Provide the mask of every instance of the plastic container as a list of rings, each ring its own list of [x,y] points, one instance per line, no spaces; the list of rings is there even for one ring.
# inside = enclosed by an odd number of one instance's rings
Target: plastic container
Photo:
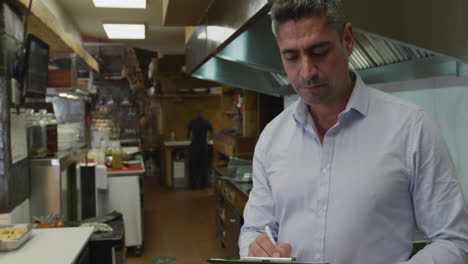
[[[34,113],[34,110],[28,109],[26,113],[27,138],[28,154],[28,158],[43,158],[47,156],[47,138],[46,121],[42,118],[40,113]]]
[[[46,124],[47,144],[47,149],[48,155],[55,155],[55,154],[58,150],[58,128],[57,121],[54,114],[52,113],[46,113]]]
[[[105,163],[105,155],[106,145],[103,138],[100,139],[100,144],[98,149],[97,150],[97,160],[96,160],[98,165],[104,165]]]
[[[112,169],[121,169],[123,166],[123,155],[121,147],[119,142],[115,141],[112,146]]]

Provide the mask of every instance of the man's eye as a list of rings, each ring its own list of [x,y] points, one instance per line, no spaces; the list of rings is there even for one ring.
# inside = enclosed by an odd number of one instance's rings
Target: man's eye
[[[312,53],[313,55],[318,56],[326,56],[328,54],[329,50],[329,48],[327,47],[319,47],[321,48],[314,49]]]
[[[295,55],[286,55],[285,58],[286,60],[292,62],[290,61],[294,61],[297,60],[297,56]]]

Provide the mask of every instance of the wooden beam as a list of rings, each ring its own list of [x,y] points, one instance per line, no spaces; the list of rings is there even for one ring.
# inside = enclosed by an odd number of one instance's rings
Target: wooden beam
[[[186,26],[185,29],[185,44],[187,44],[196,27],[194,26]]]
[[[75,53],[92,69],[97,72],[100,71],[98,63],[83,47],[78,39],[71,34],[66,32],[55,16],[51,12],[43,3],[42,1],[33,1],[30,18],[28,24],[28,32],[33,33],[50,45],[51,53]],[[29,0],[17,0],[22,6],[26,10],[29,4]]]
[[[214,0],[196,0],[198,1],[190,0],[163,0],[163,26],[195,26],[199,25],[200,21],[205,15],[206,11],[213,1]]]

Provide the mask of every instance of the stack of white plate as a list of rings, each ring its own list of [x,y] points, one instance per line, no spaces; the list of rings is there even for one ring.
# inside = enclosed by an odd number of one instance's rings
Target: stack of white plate
[[[58,125],[58,147],[59,151],[63,151],[68,150],[76,146],[79,138],[80,124],[81,123],[71,123],[69,124],[62,124]]]

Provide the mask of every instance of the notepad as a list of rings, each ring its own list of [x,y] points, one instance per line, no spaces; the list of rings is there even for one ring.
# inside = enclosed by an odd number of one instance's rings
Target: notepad
[[[250,261],[257,262],[265,262],[284,263],[291,263],[295,261],[295,258],[287,257],[241,257],[240,260],[250,262]]]
[[[241,259],[237,260],[215,259],[209,259],[206,261],[212,264],[250,264],[268,263],[281,264],[292,264],[290,263],[297,264],[329,264],[329,262],[296,262],[294,258],[284,258],[264,257],[242,257]]]

